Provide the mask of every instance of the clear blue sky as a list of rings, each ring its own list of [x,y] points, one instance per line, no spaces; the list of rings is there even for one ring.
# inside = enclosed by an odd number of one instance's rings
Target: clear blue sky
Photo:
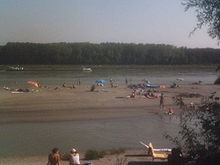
[[[206,27],[196,32],[190,38],[188,34],[192,31],[196,24],[196,17],[194,11],[185,12],[180,0],[0,0],[0,43],[13,42],[40,42],[44,43],[53,42],[91,42],[95,43],[106,42],[146,43],[165,44],[171,44],[176,46],[199,47],[207,47],[220,48],[217,44],[217,41],[212,39],[208,36]]]

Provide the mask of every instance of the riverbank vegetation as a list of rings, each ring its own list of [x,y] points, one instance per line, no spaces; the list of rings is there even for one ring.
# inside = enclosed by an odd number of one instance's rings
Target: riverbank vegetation
[[[90,149],[88,150],[83,154],[82,155],[84,155],[82,159],[83,160],[98,160],[105,157],[105,156],[110,155],[116,155],[117,157],[117,158],[116,162],[121,162],[125,160],[126,159],[120,159],[120,157],[118,157],[121,154],[123,154],[127,151],[123,148],[116,148],[118,149],[113,148],[115,149],[106,150],[102,150]],[[68,153],[62,153],[61,155],[61,159],[64,161],[69,161],[70,158],[70,154]],[[81,156],[81,152],[80,154]]]
[[[124,153],[125,153],[125,149],[123,148],[118,148],[118,149],[102,150],[101,151],[95,150],[87,150],[85,154],[85,160],[94,160],[102,158],[107,155],[118,155]]]
[[[184,164],[199,165],[205,165],[207,164],[218,165],[220,160],[220,106],[219,102],[209,99],[200,104],[197,108],[185,108],[183,112],[182,110],[181,117],[179,136],[174,138],[167,136],[172,141],[179,147],[177,148],[181,148],[185,151],[183,160]],[[181,162],[176,163],[181,165]]]
[[[90,64],[94,65],[105,64],[130,64],[143,65],[166,64],[176,65],[181,64],[220,64],[220,49],[202,48],[197,48],[193,49],[184,47],[179,48],[171,45],[153,44],[144,44],[122,43],[102,43],[98,44],[90,43],[50,43],[46,44],[36,43],[8,43],[5,45],[0,47],[0,64]]]
[[[220,75],[215,81],[214,83],[215,85],[219,85],[220,83]]]

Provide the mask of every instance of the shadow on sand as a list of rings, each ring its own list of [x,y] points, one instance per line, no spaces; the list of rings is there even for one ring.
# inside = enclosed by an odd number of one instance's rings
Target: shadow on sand
[[[144,154],[138,154],[140,155],[134,154],[136,155],[125,155],[125,157],[129,158],[127,157],[133,158],[131,157],[138,158],[145,158],[144,162],[143,160],[137,161],[139,160],[129,161],[127,165],[168,165],[168,162],[166,161],[157,161],[159,160],[152,161],[152,157],[150,155]]]
[[[141,161],[130,161],[130,163],[129,161],[127,165],[168,165],[168,162],[158,162],[154,161],[156,162],[152,161],[146,161],[148,162],[144,161],[145,162]]]
[[[138,154],[140,155],[134,154],[136,155],[125,155],[125,157],[151,157],[149,155],[145,154]]]

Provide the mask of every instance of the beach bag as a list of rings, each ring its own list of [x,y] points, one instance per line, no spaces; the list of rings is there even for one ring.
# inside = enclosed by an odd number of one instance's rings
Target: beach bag
[[[95,165],[91,162],[87,162],[82,165]]]

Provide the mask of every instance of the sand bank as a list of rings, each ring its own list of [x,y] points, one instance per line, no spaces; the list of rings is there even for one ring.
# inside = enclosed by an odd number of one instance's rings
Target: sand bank
[[[183,85],[179,88],[172,88],[158,89],[157,94],[163,92],[165,97],[165,111],[159,109],[159,99],[151,99],[139,96],[134,99],[129,99],[125,98],[132,93],[132,90],[124,86],[120,86],[117,88],[111,88],[110,86],[98,87],[95,92],[89,92],[90,86],[78,86],[74,89],[58,87],[55,91],[55,86],[47,88],[38,88],[28,87],[30,90],[34,88],[35,92],[17,94],[13,94],[9,91],[0,88],[0,122],[27,122],[56,121],[79,120],[92,120],[114,118],[119,118],[137,116],[147,115],[151,113],[159,114],[163,113],[171,106],[177,114],[179,111],[178,107],[173,102],[172,96],[173,97],[179,94],[188,93],[199,94],[203,96],[210,96],[212,92],[217,92],[216,96],[220,97],[220,86],[210,85]],[[47,155],[42,156],[14,157],[5,158],[1,158],[0,163],[2,165],[21,165],[25,164],[34,165],[39,165],[46,164],[47,160]],[[146,161],[151,161],[151,158],[139,156],[145,154],[144,150],[138,149],[140,150],[131,150],[120,156],[122,159],[126,159],[128,165],[145,164],[147,165]],[[111,155],[97,161],[93,161],[95,165],[115,165],[117,157],[116,155]],[[201,97],[196,98],[184,98],[184,102],[189,105],[191,101],[196,104],[200,103]],[[62,161],[62,165],[67,165],[68,161]],[[87,161],[81,160],[82,163]],[[83,158],[83,154],[81,154],[81,158]],[[129,155],[131,156],[124,156]]]
[[[34,88],[35,92],[24,93],[18,94],[14,94],[0,87],[0,122],[19,122],[42,121],[56,121],[79,120],[90,120],[127,117],[138,116],[145,115],[149,113],[163,113],[159,107],[159,99],[150,99],[142,96],[138,96],[134,99],[129,99],[125,98],[132,93],[132,90],[123,85],[116,88],[112,88],[107,85],[105,86],[96,88],[95,92],[90,92],[90,86],[78,86],[74,89],[58,87],[39,88],[27,87],[31,90]],[[220,86],[210,85],[183,85],[179,88],[174,88],[156,89],[159,95],[163,91],[165,98],[165,111],[171,106],[177,114],[178,108],[174,103],[172,97],[182,93],[190,93],[199,94],[203,96],[210,96],[210,93],[217,91],[216,96],[219,96]],[[202,98],[184,98],[184,102],[188,104],[193,101],[196,104],[200,102]]]

